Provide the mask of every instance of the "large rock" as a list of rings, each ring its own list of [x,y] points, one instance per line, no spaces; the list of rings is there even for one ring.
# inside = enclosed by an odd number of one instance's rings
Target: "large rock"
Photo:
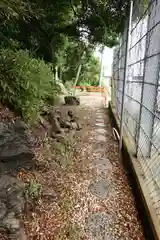
[[[15,178],[8,175],[2,175],[0,178],[0,199],[6,206],[9,210],[14,212],[18,215],[19,215],[23,212],[24,206],[24,201],[25,203],[24,196],[24,190],[25,184],[19,180]]]
[[[4,225],[7,229],[8,230],[11,232],[15,232],[14,233],[18,231],[20,228],[20,222],[19,220],[15,218],[15,213],[13,212],[11,212],[9,213],[8,214],[3,220],[3,223]]]
[[[53,118],[51,121],[52,128],[52,132],[58,133],[62,133],[63,131],[61,128],[59,121],[58,122],[57,118]]]
[[[11,212],[7,214],[5,218],[4,218],[2,223],[6,230],[7,230],[8,234],[9,240],[27,240],[27,237],[24,230],[23,226],[21,226],[22,224],[20,219],[17,219],[14,212]]]
[[[72,128],[77,130],[81,130],[82,128],[81,124],[80,123],[79,119],[70,109],[68,112],[68,116],[69,120],[72,125]]]
[[[15,178],[8,175],[2,175],[0,178],[0,231],[8,232],[8,236],[10,240],[27,240],[21,221],[18,217],[19,215],[20,217],[24,209],[25,201],[24,194],[25,184],[21,181]]]
[[[64,128],[67,129],[65,128],[72,129],[71,123],[67,120],[65,120],[61,118],[58,119],[58,120],[60,124],[61,128]]]
[[[7,209],[5,205],[1,200],[0,203],[0,221],[4,218],[7,212]]]
[[[46,135],[51,136],[52,134],[52,126],[49,121],[48,122],[45,118],[41,117],[40,116],[39,121],[41,125],[42,126],[43,126],[44,131],[42,131],[44,136],[42,137],[45,138],[45,136],[48,136]]]
[[[34,153],[32,147],[32,142],[26,130],[27,129],[23,121],[17,120],[16,122],[7,124],[8,123],[0,123],[0,165],[2,164],[5,166],[6,170],[19,170],[23,168],[27,168],[27,169],[33,166],[33,161]]]
[[[78,129],[78,126],[76,122],[71,122],[72,128],[72,129],[76,129],[74,130]]]
[[[64,133],[64,129],[69,128],[67,129],[71,129],[71,125],[69,121],[62,118],[64,117],[61,116],[61,112],[58,110],[54,111],[51,111],[48,116],[48,119],[50,123],[52,126],[52,132],[54,132],[58,134],[63,133]]]
[[[49,199],[53,199],[52,200],[57,198],[57,194],[53,189],[47,188],[49,189],[44,189],[42,192],[42,196],[45,198]]]
[[[75,96],[66,96],[64,97],[65,103],[65,104],[70,105],[80,105],[80,98]]]

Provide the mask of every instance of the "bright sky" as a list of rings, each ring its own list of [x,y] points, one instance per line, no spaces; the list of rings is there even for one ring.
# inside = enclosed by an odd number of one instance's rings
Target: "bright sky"
[[[112,68],[113,56],[113,48],[111,48],[105,47],[103,56],[103,60],[104,74],[106,76],[111,76],[112,72]],[[100,58],[101,61],[101,52],[100,54],[98,47],[95,53],[96,56]]]

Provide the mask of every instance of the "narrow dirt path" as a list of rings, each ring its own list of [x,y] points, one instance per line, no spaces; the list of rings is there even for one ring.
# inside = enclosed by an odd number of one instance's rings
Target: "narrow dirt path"
[[[49,200],[42,197],[32,216],[27,215],[25,219],[25,223],[29,239],[78,240],[82,239],[87,240],[136,240],[144,239],[142,229],[135,206],[135,204],[127,178],[119,160],[117,143],[113,138],[107,110],[103,108],[103,98],[96,96],[83,96],[81,99],[82,105],[77,110],[77,114],[83,121],[84,129],[77,133],[70,150],[72,151],[72,155],[67,158],[69,161],[65,166],[62,171],[51,167],[45,172],[40,174],[39,181],[45,188],[46,186],[55,191],[55,199]],[[63,159],[67,159],[64,153]]]

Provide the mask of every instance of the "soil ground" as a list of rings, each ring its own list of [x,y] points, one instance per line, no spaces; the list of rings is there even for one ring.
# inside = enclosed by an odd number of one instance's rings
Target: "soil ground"
[[[69,134],[66,141],[62,144],[46,138],[37,148],[38,170],[27,173],[21,173],[20,178],[26,181],[35,181],[42,186],[42,192],[41,197],[37,200],[35,205],[28,204],[26,207],[26,214],[24,218],[26,231],[29,239],[46,240],[116,240],[140,240],[144,239],[142,228],[135,205],[135,201],[124,170],[119,159],[118,148],[118,143],[113,139],[109,118],[107,114],[107,109],[104,108],[104,98],[97,94],[91,94],[88,96],[81,96],[81,105],[77,107],[69,107],[73,109],[81,120],[83,129],[75,134]],[[61,111],[66,114],[68,107],[61,106]]]

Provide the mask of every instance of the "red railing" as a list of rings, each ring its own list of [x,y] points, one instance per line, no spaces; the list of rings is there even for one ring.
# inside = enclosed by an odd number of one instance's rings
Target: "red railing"
[[[105,99],[105,102],[107,100],[108,96],[108,92],[107,88],[98,86],[72,86],[72,88],[77,89],[85,89],[89,92],[98,92],[103,93],[103,95]]]

